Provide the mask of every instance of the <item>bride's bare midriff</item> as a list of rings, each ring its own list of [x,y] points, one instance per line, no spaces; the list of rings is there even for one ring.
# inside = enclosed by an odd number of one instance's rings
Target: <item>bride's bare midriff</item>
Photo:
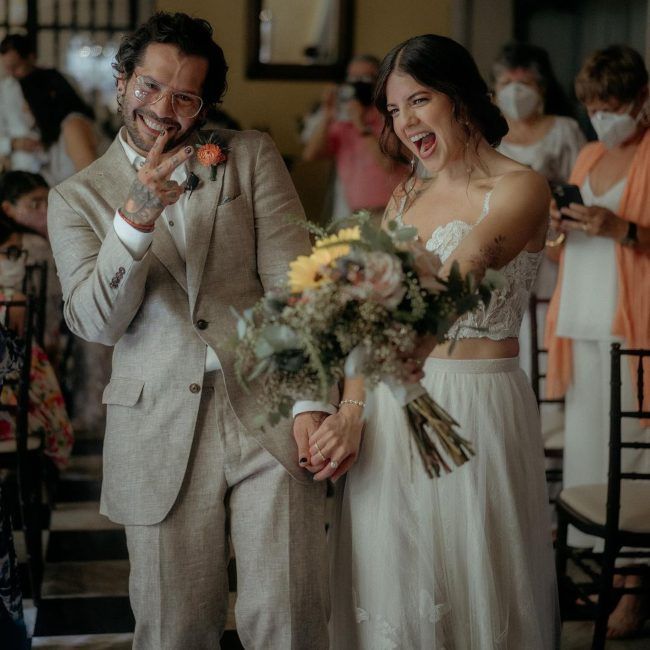
[[[459,339],[450,351],[451,343],[436,346],[429,356],[436,358],[447,359],[469,360],[472,359],[491,359],[517,357],[519,353],[519,344],[517,338],[512,338],[501,340],[493,340],[486,338]]]

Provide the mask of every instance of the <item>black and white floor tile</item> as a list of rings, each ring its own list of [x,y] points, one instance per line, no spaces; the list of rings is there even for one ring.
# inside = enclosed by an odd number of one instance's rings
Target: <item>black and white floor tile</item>
[[[134,621],[128,598],[128,576],[129,570],[124,529],[98,514],[101,477],[101,440],[82,439],[77,442],[70,469],[63,474],[57,494],[57,505],[51,515],[49,529],[44,532],[45,568],[41,603],[36,611],[28,598],[25,603],[26,618],[33,635],[31,647],[49,650],[64,650],[70,648],[90,650],[126,650],[132,647]],[[587,621],[574,621],[563,624],[562,650],[585,650],[591,647],[591,623]],[[220,646],[224,650],[242,649],[235,629],[234,608],[234,571],[231,571],[231,599],[227,627]],[[645,638],[607,644],[608,650],[638,650],[650,648],[650,623]],[[21,533],[16,534],[16,544],[19,557],[22,553]]]

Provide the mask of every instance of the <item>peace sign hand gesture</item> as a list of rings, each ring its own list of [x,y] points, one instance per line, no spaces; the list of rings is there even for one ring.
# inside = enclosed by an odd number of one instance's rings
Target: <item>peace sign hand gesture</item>
[[[160,133],[148,154],[144,163],[130,189],[124,205],[121,211],[128,221],[145,228],[152,227],[166,206],[173,204],[178,200],[184,191],[184,187],[169,178],[175,169],[181,165],[193,155],[195,149],[189,145],[170,156],[163,156],[164,148],[171,136],[169,131],[165,130]]]

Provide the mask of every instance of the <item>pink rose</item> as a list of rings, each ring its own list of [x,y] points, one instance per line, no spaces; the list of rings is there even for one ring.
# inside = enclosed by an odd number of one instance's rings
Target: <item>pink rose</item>
[[[378,303],[388,309],[394,309],[400,304],[406,292],[405,280],[400,260],[394,256],[383,252],[368,252],[365,257],[365,264],[358,282],[348,288],[348,292],[357,299],[363,300],[367,299]]]

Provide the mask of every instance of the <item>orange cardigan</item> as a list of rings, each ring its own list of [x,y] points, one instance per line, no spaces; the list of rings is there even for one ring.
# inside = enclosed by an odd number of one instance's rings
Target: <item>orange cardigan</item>
[[[618,302],[612,328],[612,334],[623,337],[627,346],[634,348],[650,348],[650,255],[616,243],[616,251],[619,291]],[[545,334],[545,344],[549,351],[546,387],[547,398],[563,397],[572,379],[572,362],[571,339],[556,337],[556,331],[560,304],[564,258],[564,250],[560,258],[558,281],[548,310]],[[625,189],[617,212],[627,220],[634,222],[643,227],[650,227],[650,129],[648,129],[639,145],[631,165]],[[592,168],[607,150],[599,141],[585,146],[579,154],[570,178],[570,182],[581,186]]]

